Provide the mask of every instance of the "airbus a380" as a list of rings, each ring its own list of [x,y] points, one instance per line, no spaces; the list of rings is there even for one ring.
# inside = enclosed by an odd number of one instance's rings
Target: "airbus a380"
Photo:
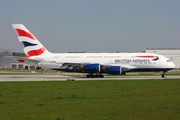
[[[165,77],[165,73],[170,70],[172,70],[175,66],[173,62],[167,58],[161,55],[150,53],[52,53],[48,51],[24,25],[20,24],[14,24],[12,25],[22,46],[26,56],[22,57],[17,57],[13,56],[19,61],[29,64],[52,69],[57,70],[71,72],[77,72],[86,73],[84,77],[104,77],[103,73],[110,74],[124,74],[128,72],[162,72],[162,77]]]

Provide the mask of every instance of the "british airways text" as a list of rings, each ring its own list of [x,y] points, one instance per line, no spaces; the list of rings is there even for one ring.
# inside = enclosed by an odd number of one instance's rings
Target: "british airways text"
[[[145,63],[146,64],[150,63],[150,60],[148,59],[115,59],[115,63]]]

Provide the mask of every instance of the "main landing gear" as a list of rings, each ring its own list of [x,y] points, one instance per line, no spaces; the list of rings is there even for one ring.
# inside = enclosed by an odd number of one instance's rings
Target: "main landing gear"
[[[166,73],[164,70],[161,76],[162,78],[166,78],[165,72]]]
[[[104,76],[105,75],[97,74],[93,75],[95,74],[87,74],[89,75],[84,75],[85,78],[103,78]]]

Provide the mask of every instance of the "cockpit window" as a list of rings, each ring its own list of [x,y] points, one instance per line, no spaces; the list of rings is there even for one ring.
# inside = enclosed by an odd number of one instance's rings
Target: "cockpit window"
[[[171,62],[171,60],[167,60],[167,62]]]

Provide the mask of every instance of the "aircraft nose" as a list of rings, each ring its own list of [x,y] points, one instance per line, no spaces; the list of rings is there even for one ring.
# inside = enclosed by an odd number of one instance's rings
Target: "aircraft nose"
[[[172,61],[169,67],[174,68],[175,68],[175,65]]]

